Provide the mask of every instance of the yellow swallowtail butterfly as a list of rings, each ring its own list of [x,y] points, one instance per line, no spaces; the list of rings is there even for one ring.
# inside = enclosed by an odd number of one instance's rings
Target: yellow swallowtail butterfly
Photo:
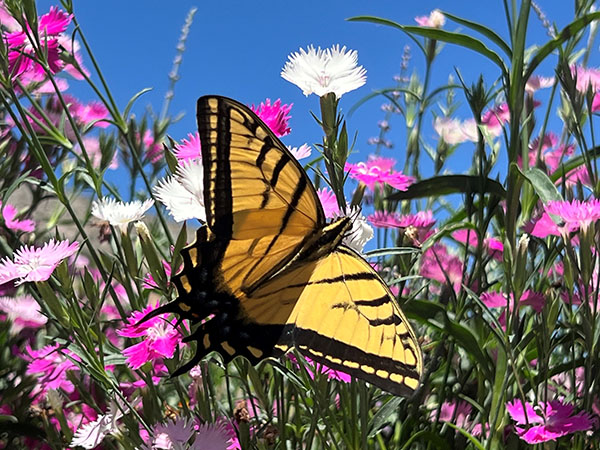
[[[152,316],[166,312],[172,312],[199,325],[187,339],[197,341],[197,352],[193,359],[181,367],[176,373],[184,373],[211,351],[218,351],[227,362],[237,355],[243,355],[254,364],[266,357],[283,353],[293,346],[316,362],[358,377],[394,394],[409,395],[417,388],[422,371],[422,354],[412,329],[383,280],[359,254],[342,244],[342,239],[351,226],[351,219],[346,217],[327,223],[316,191],[302,167],[262,120],[248,108],[235,100],[217,96],[205,96],[198,99],[197,114],[204,174],[204,195],[207,223],[198,230],[195,242],[181,250],[184,266],[172,279],[179,295],[176,299],[153,312]]]

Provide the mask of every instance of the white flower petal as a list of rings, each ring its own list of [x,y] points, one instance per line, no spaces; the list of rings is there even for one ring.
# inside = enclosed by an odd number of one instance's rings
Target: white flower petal
[[[111,225],[119,227],[124,234],[127,230],[127,225],[131,222],[141,220],[147,210],[153,206],[155,200],[149,199],[143,202],[137,200],[126,203],[117,201],[113,198],[105,198],[101,200],[93,202],[91,214],[101,220],[108,221]]]
[[[198,219],[205,222],[206,218],[204,203],[203,174],[202,161],[196,160],[194,161],[184,162],[178,169],[174,176],[159,181],[158,185],[154,188],[154,192],[159,201],[165,205],[175,221],[180,222],[189,219]]]
[[[358,55],[356,51],[350,50],[346,52],[346,48],[335,45],[330,49],[321,50],[320,46],[317,50],[311,45],[306,52],[302,47],[299,53],[295,52],[289,55],[288,60],[285,64],[281,74],[283,78],[300,87],[306,96],[312,93],[316,94],[320,97],[332,92],[339,98],[345,93],[358,88],[366,83],[366,71],[362,66],[358,66]]]

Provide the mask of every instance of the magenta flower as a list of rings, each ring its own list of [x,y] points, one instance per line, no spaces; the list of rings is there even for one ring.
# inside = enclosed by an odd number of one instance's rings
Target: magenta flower
[[[146,129],[142,137],[142,142],[146,149],[146,157],[153,165],[160,161],[163,157],[163,150],[162,145],[160,141],[156,141],[154,135],[150,129]]]
[[[381,184],[386,183],[399,190],[405,191],[414,182],[414,178],[403,174],[399,172],[393,172],[392,168],[395,161],[388,158],[370,158],[366,163],[362,162],[356,164],[346,163],[345,170],[349,172],[349,176],[365,184],[369,189],[374,190],[376,183]]]
[[[153,277],[151,273],[147,273],[143,280],[142,287],[146,289],[158,289],[159,287]],[[167,261],[163,260],[162,262],[163,268],[168,281],[170,279],[171,273],[171,263]]]
[[[559,217],[568,225],[575,225],[585,230],[589,227],[592,222],[595,222],[600,219],[600,200],[595,198],[584,201],[574,200],[570,202],[566,201],[551,201],[543,206],[548,214],[553,214]]]
[[[426,278],[435,280],[443,284],[450,284],[456,293],[460,290],[463,278],[463,262],[456,256],[449,254],[445,245],[437,243],[432,246],[423,253],[421,260],[420,274]]]
[[[0,263],[0,284],[16,279],[15,286],[24,282],[48,280],[54,270],[62,260],[74,254],[79,249],[79,245],[76,241],[69,245],[69,241],[58,241],[52,240],[44,244],[41,248],[24,245],[14,253],[14,261],[8,258],[4,258]]]
[[[93,168],[100,168],[102,161],[102,151],[100,147],[100,142],[97,136],[83,136],[82,139],[84,146],[86,152],[91,161]],[[119,165],[118,160],[116,152],[112,157],[111,161],[109,162],[107,168],[113,170],[117,169]],[[83,154],[81,147],[78,142],[77,142],[73,149],[74,152],[78,154]]]
[[[444,402],[441,406],[440,411],[439,420],[445,422],[450,422],[461,428],[468,430],[471,426],[469,418],[472,408],[468,402],[461,400],[460,401]],[[435,420],[437,410],[433,410],[430,419]]]
[[[331,218],[338,217],[340,213],[339,207],[334,193],[330,189],[326,188],[322,188],[317,190],[317,194],[321,202],[326,217]]]
[[[366,218],[371,223],[376,227],[383,228],[412,228],[412,230],[406,230],[406,234],[411,236],[417,245],[424,241],[428,237],[431,228],[435,223],[432,210],[420,211],[415,214],[400,215],[398,212],[387,212],[377,211]]]
[[[66,96],[65,100],[68,100],[69,110],[76,120],[83,125],[88,125],[95,121],[94,125],[101,128],[105,128],[109,126],[109,122],[105,121],[109,115],[109,112],[105,105],[96,101],[92,101],[87,104],[83,104],[73,97],[71,96]]]
[[[47,321],[47,317],[41,313],[40,306],[32,296],[28,295],[23,295],[14,297],[0,297],[0,310],[6,315],[6,319],[10,320],[12,324],[11,330],[14,334],[18,334],[23,328],[31,328],[38,329],[44,325]]]
[[[62,69],[62,64],[59,58],[59,43],[58,38],[60,34],[64,32],[72,20],[72,16],[55,7],[51,7],[50,12],[42,16],[38,20],[38,27],[37,34],[39,37],[42,50],[46,53],[46,57],[50,70],[55,73]],[[30,70],[42,80],[46,75],[43,68],[33,60],[34,56],[34,49],[25,31],[21,30],[6,34],[6,40],[9,46],[9,50],[8,57],[10,70],[15,75],[19,75]]]
[[[281,104],[281,99],[277,99],[272,105],[270,99],[266,98],[265,102],[261,102],[258,106],[252,105],[251,108],[265,123],[273,132],[276,136],[281,137],[290,133],[291,129],[289,126],[289,121],[291,117],[289,114],[293,105],[294,104]]]
[[[545,211],[540,218],[529,221],[523,228],[525,232],[530,234],[533,236],[541,238],[545,238],[550,235],[559,236],[569,233],[578,229],[578,225],[571,223],[559,227]]]
[[[594,426],[594,422],[589,414],[583,411],[573,415],[574,407],[557,400],[549,402],[540,402],[538,407],[534,408],[531,404],[525,402],[525,409],[520,399],[516,399],[511,402],[506,402],[506,409],[513,420],[519,425],[526,425],[526,427],[516,425],[515,429],[519,437],[526,442],[532,444],[553,441],[563,436],[579,431],[584,431],[591,430]]]
[[[116,332],[121,336],[132,338],[144,338],[144,340],[125,349],[123,353],[127,358],[127,362],[132,369],[137,369],[147,362],[155,360],[157,358],[172,358],[177,346],[181,341],[182,337],[178,330],[175,328],[176,320],[174,319],[169,322],[166,318],[167,314],[163,314],[138,325],[137,324],[144,316],[158,307],[158,304],[149,306],[142,311],[134,311],[128,320],[128,324]]]
[[[484,292],[480,297],[482,302],[489,308],[505,308],[508,304],[509,312],[514,309],[515,303],[513,295],[508,296],[505,294],[498,292]],[[518,303],[519,308],[525,306],[531,306],[537,314],[540,314],[546,302],[544,295],[530,290],[526,290],[522,295]],[[498,319],[498,321],[504,330],[506,326],[506,310],[503,310]]]
[[[69,393],[74,392],[74,387],[67,377],[67,370],[79,370],[78,366],[73,363],[71,359],[67,358],[67,355],[75,360],[80,360],[77,356],[67,349],[61,348],[58,343],[53,345],[48,345],[39,350],[32,350],[28,344],[26,347],[26,353],[22,356],[30,362],[27,368],[26,373],[30,375],[34,375],[38,377],[38,382],[33,395],[42,402],[45,398],[45,393],[51,389],[61,389]]]
[[[491,109],[484,113],[481,119],[482,124],[486,125],[489,129],[501,129],[504,124],[510,120],[510,114],[509,109],[507,103],[503,103]]]
[[[5,204],[3,205],[0,201],[0,208],[2,208],[2,215],[5,224],[7,228],[15,231],[32,232],[35,228],[35,222],[29,219],[23,220],[16,219],[18,212],[14,206],[10,204]]]
[[[189,133],[188,135],[188,139],[182,139],[181,144],[178,144],[174,149],[175,156],[176,156],[180,163],[201,158],[201,145],[199,135],[197,131],[195,134]]]

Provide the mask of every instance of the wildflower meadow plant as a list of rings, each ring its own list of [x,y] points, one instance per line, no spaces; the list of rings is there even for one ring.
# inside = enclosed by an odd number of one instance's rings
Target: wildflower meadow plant
[[[202,284],[210,284],[200,252],[182,249],[193,242],[196,228],[216,220],[210,195],[219,185],[192,118],[170,117],[168,110],[195,10],[190,11],[183,28],[162,114],[131,114],[137,95],[123,108],[116,103],[70,0],[40,12],[33,0],[0,0],[0,343],[0,448],[65,449],[463,449],[600,449],[600,192],[596,120],[600,111],[600,69],[589,65],[599,50],[595,40],[600,13],[592,0],[575,0],[574,17],[560,30],[533,0],[503,2],[508,32],[442,10],[425,11],[405,25],[381,16],[351,17],[349,27],[381,25],[397,32],[401,67],[389,86],[370,86],[357,51],[335,42],[325,47],[292,48],[273,79],[302,91],[320,132],[307,141],[294,133],[295,105],[268,92],[246,103],[270,130],[268,139],[282,138],[290,156],[269,167],[273,182],[249,186],[266,198],[286,166],[303,167],[313,181],[327,221],[348,216],[352,222],[340,243],[366,258],[375,272],[346,273],[335,267],[328,282],[339,282],[340,292],[367,279],[388,285],[383,298],[334,304],[339,314],[364,315],[392,297],[411,323],[424,357],[423,374],[411,398],[398,397],[351,375],[361,361],[363,373],[376,372],[365,361],[387,364],[382,349],[395,339],[411,339],[399,315],[369,317],[369,333],[381,325],[392,326],[398,336],[360,337],[370,345],[345,352],[348,373],[315,361],[339,344],[332,338],[306,358],[296,349],[253,365],[241,355],[227,363],[228,343],[195,362],[196,348],[216,348],[211,341],[194,341],[195,331],[224,323],[221,297],[205,299]],[[381,102],[381,116],[372,118],[376,137],[346,121],[349,112],[367,102]],[[467,58],[483,58],[493,66],[493,76],[465,72],[459,58],[446,68],[438,55],[451,49]],[[187,289],[206,315],[180,302],[178,315],[161,308]],[[252,320],[232,307],[224,313],[234,315],[240,336]],[[89,87],[95,98],[85,103],[72,93],[76,83]],[[190,124],[184,136],[169,136],[176,119]],[[229,256],[239,261],[261,250],[257,239],[246,252]],[[318,318],[325,331],[338,327],[326,314]],[[294,258],[288,265],[275,267],[267,277],[274,277],[298,263]],[[244,232],[244,210],[235,219],[236,232]],[[195,237],[221,245],[210,230]],[[448,82],[438,85],[434,73],[448,72]],[[197,280],[177,276],[192,266]],[[535,28],[543,30],[544,40],[531,38]],[[352,106],[349,92],[364,98]],[[243,287],[241,305],[253,293]],[[248,341],[248,351],[263,352]],[[397,359],[410,361],[407,351]],[[110,182],[115,173],[122,183]]]

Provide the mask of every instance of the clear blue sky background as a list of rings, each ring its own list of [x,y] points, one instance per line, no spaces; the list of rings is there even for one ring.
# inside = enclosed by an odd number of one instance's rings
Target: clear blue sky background
[[[321,141],[321,132],[308,112],[318,110],[318,98],[313,95],[306,98],[298,88],[279,76],[289,53],[311,44],[323,47],[340,44],[358,51],[360,64],[367,69],[367,85],[344,96],[341,105],[346,112],[360,99],[372,91],[393,85],[392,77],[399,72],[404,45],[412,43],[408,37],[398,30],[372,24],[348,22],[347,18],[359,15],[375,15],[413,26],[415,16],[427,14],[436,7],[491,27],[508,40],[502,0],[464,0],[460,1],[424,0],[419,2],[393,1],[306,0],[302,1],[203,1],[107,0],[95,2],[75,0],[76,15],[119,105],[123,108],[134,93],[149,86],[153,91],[140,98],[134,111],[140,114],[150,105],[158,115],[168,84],[168,78],[181,28],[189,9],[194,6],[198,8],[187,43],[186,50],[170,113],[186,113],[182,120],[170,129],[169,134],[177,141],[196,129],[194,109],[197,97],[207,94],[227,95],[249,104],[262,102],[266,97],[294,104],[291,123],[292,133],[284,138],[286,144],[295,146]],[[468,82],[473,81],[482,73],[489,84],[499,76],[496,68],[482,57],[470,51],[447,45],[434,64],[433,87],[444,84],[457,66]],[[358,132],[356,159],[365,159],[371,149],[366,143],[367,139],[378,134],[377,121],[384,117],[380,109],[383,98],[364,103],[349,119],[349,130]],[[540,4],[550,20],[562,27],[572,19],[572,1],[540,0]],[[389,137],[396,143],[385,155],[403,162],[405,135],[403,126],[399,116]],[[533,14],[530,23],[530,44],[547,42],[548,38],[538,19]],[[94,97],[83,83],[72,81],[70,91],[85,101]],[[423,75],[424,60],[414,47],[410,70]],[[453,159],[459,164],[470,161],[472,145],[466,144]],[[551,57],[549,62],[538,71],[551,77],[555,58]],[[38,3],[39,13],[45,13],[54,2],[43,0]],[[436,139],[435,132],[429,127],[424,136]],[[445,29],[458,30],[459,26],[449,21]],[[463,93],[457,92],[457,98],[465,105]],[[460,113],[462,118],[468,117],[466,106]]]

